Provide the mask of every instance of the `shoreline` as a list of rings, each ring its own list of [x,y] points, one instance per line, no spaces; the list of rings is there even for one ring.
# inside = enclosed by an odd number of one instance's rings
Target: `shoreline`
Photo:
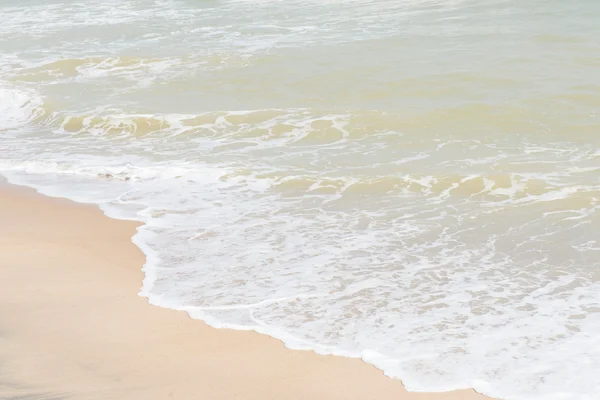
[[[97,206],[76,203],[69,200],[44,196],[29,188],[8,184],[0,178],[0,264],[0,397],[27,399],[167,399],[322,399],[471,400],[487,398],[471,390],[437,393],[413,393],[405,391],[400,381],[385,377],[381,371],[359,359],[317,354],[311,351],[287,349],[280,340],[255,332],[213,328],[201,321],[192,319],[183,312],[153,306],[137,294],[143,278],[142,267],[146,256],[130,241],[140,223],[108,218]]]

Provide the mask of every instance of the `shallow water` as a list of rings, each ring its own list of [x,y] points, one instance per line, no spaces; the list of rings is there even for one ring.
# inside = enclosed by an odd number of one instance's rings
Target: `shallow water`
[[[426,0],[252,1],[116,1],[56,2],[0,0],[0,172],[16,183],[30,185],[47,194],[99,204],[109,216],[146,222],[134,239],[148,256],[142,293],[154,304],[183,310],[213,325],[255,330],[283,339],[288,346],[363,358],[416,391],[438,391],[470,387],[492,396],[510,399],[596,399],[600,387],[600,253],[600,118],[600,3],[593,1]]]

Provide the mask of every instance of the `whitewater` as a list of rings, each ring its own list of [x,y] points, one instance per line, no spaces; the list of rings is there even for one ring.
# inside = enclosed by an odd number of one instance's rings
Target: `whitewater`
[[[0,173],[14,183],[33,187],[44,194],[99,205],[109,217],[143,222],[133,240],[147,256],[140,294],[152,304],[183,311],[214,326],[256,331],[281,339],[288,347],[364,359],[414,391],[444,391],[467,387],[500,399],[596,399],[600,389],[600,117],[600,3],[592,1],[430,0],[219,0],[0,1]]]

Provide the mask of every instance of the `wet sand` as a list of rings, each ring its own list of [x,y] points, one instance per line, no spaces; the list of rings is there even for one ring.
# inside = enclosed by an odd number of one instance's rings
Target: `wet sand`
[[[434,394],[405,392],[400,381],[385,377],[379,370],[357,359],[318,355],[312,352],[288,350],[279,340],[255,333],[212,328],[201,322],[190,319],[185,313],[154,307],[137,295],[142,279],[143,254],[130,240],[137,227],[135,223],[110,219],[94,206],[77,204],[67,200],[44,197],[31,190],[0,182],[0,399],[120,399],[224,399],[262,400],[271,399],[319,399],[470,400],[486,398],[470,390]]]

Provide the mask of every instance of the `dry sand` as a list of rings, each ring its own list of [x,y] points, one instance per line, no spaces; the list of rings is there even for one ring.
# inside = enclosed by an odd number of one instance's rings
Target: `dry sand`
[[[399,381],[390,379],[373,367],[357,360],[286,349],[278,340],[251,332],[214,329],[179,312],[151,306],[137,294],[142,278],[143,253],[129,240],[136,230],[136,223],[113,220],[105,217],[97,207],[44,197],[31,190],[0,183],[0,399],[28,400],[39,399],[193,399],[294,400],[301,399],[456,400],[485,399],[471,390],[439,394],[407,393]]]

